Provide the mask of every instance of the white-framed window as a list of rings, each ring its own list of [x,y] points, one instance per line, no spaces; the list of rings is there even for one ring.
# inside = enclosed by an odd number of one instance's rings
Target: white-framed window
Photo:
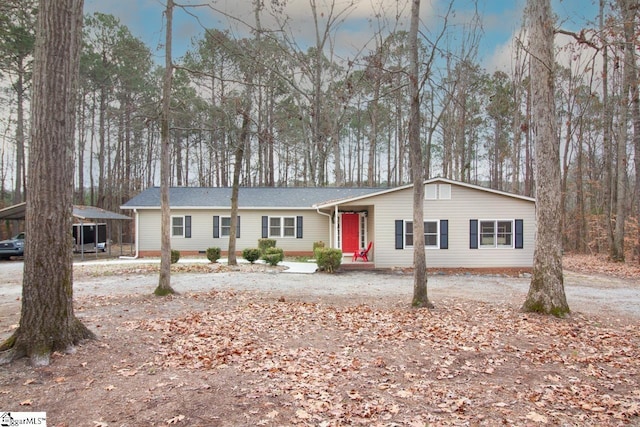
[[[513,220],[479,220],[479,244],[480,248],[514,248],[514,224]]]
[[[433,220],[426,220],[424,223],[424,234],[425,248],[432,248],[436,249],[439,248],[439,221]],[[405,221],[404,230],[404,247],[406,248],[413,247],[414,240],[413,225],[413,221]]]
[[[231,216],[225,216],[213,215],[213,238],[229,238],[231,234]],[[237,215],[236,230],[236,238],[240,238],[240,221],[241,217]]]
[[[230,236],[231,224],[231,218],[229,217],[220,217],[220,237],[228,237]]]
[[[185,237],[185,216],[171,216],[171,237]]]
[[[269,237],[289,237],[296,238],[296,217],[269,217]]]

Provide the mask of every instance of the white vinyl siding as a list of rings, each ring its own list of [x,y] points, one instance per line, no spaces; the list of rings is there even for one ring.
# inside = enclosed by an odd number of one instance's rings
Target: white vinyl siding
[[[513,267],[532,267],[535,230],[535,203],[531,200],[504,195],[452,183],[435,181],[443,186],[439,191],[440,199],[424,201],[424,211],[427,218],[448,219],[448,249],[427,251],[427,264],[429,268],[465,267],[470,268]],[[388,191],[376,196],[361,198],[340,205],[340,210],[368,212],[361,220],[366,223],[366,237],[362,246],[372,240],[373,248],[370,257],[378,268],[409,267],[413,266],[413,250],[396,250],[395,222],[399,220],[408,220],[412,219],[413,199],[413,190],[410,185],[405,188]],[[287,252],[311,253],[314,242],[321,241],[336,248],[335,234],[337,227],[334,217],[335,208],[332,206],[319,215],[315,208],[303,209],[258,209],[242,210],[238,213],[242,218],[242,238],[237,238],[237,251],[256,246],[263,233],[263,218],[303,218],[304,238],[275,237],[277,247]],[[172,248],[181,251],[204,251],[209,247],[217,246],[226,252],[226,240],[214,239],[212,216],[229,216],[229,209],[183,208],[171,210],[171,216],[190,216],[190,238],[177,238],[172,240]],[[514,221],[509,236],[508,229],[495,239],[514,245],[513,249],[497,250],[470,249],[470,220],[481,221]],[[140,251],[160,251],[160,207],[151,209],[139,208],[137,212],[138,218],[138,247]],[[522,225],[522,249],[516,248],[516,225]],[[445,199],[444,183],[450,187],[450,197]],[[186,220],[182,233],[186,233]]]
[[[427,267],[432,268],[440,267],[445,268],[465,267],[474,268],[509,267],[532,267],[535,230],[535,202],[458,185],[451,184],[451,199],[424,200],[424,213],[430,218],[439,218],[448,219],[448,250],[427,251]],[[375,230],[374,242],[376,267],[382,268],[405,267],[413,267],[413,251],[395,249],[395,221],[407,217],[406,213],[412,212],[413,200],[413,188],[408,188],[357,201],[360,205],[369,204],[374,215],[369,230]],[[524,228],[523,249],[501,250],[472,250],[469,246],[469,219],[522,219]],[[512,228],[512,240],[514,242],[515,228]]]
[[[290,210],[285,213],[281,210],[240,210],[239,215],[242,220],[242,229],[241,238],[236,239],[236,247],[239,252],[247,248],[257,247],[262,231],[262,216],[283,217],[289,217],[296,218],[302,215],[304,222],[304,239],[295,238],[295,229],[293,238],[275,238],[277,247],[281,248],[286,252],[306,252],[311,253],[313,249],[313,242],[320,241],[329,242],[330,218],[317,214],[315,209],[311,210]],[[229,210],[199,209],[174,209],[171,213],[173,217],[191,215],[191,238],[177,238],[172,241],[172,249],[183,251],[193,251],[202,252],[211,247],[219,247],[225,252],[228,248],[228,238],[222,239],[213,238],[213,216],[229,217]],[[160,209],[138,209],[139,219],[139,251],[160,251],[160,230],[161,220]]]

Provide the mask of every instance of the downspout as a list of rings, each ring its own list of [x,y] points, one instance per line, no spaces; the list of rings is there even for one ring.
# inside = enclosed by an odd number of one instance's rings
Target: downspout
[[[328,217],[329,221],[329,247],[333,247],[332,242],[333,231],[332,229],[331,222],[332,218],[331,214],[329,214],[319,211],[321,210],[317,207],[316,206],[316,210],[318,214]]]
[[[135,255],[133,256],[122,256],[122,255],[118,258],[123,259],[129,259],[131,260],[138,259],[139,255],[139,215],[137,209],[134,209],[135,219]]]

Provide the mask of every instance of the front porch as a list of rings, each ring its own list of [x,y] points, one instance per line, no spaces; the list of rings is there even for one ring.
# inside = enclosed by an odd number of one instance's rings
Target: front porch
[[[353,261],[351,255],[343,255],[342,261],[340,269],[344,271],[364,271],[371,270],[375,269],[375,263],[371,261],[366,262],[361,260]]]

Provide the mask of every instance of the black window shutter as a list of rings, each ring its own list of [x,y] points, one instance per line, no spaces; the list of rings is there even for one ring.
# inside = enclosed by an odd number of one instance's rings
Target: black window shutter
[[[213,238],[219,238],[220,236],[220,217],[218,216],[213,216]]]
[[[448,249],[448,220],[440,220],[440,249]]]
[[[266,216],[262,216],[262,238],[268,238],[268,217]]]
[[[404,224],[403,220],[395,220],[395,249],[403,249],[404,235]]]
[[[236,238],[240,238],[240,217],[238,214],[237,219],[236,236]]]
[[[300,239],[303,238],[303,217],[301,216],[297,216],[296,221],[296,238]]]
[[[515,248],[518,249],[523,249],[523,242],[524,238],[523,233],[523,220],[521,219],[516,219],[515,222]]]
[[[192,231],[191,226],[191,216],[185,216],[185,238],[191,238]]]
[[[474,219],[470,220],[470,249],[478,249],[478,220]]]

